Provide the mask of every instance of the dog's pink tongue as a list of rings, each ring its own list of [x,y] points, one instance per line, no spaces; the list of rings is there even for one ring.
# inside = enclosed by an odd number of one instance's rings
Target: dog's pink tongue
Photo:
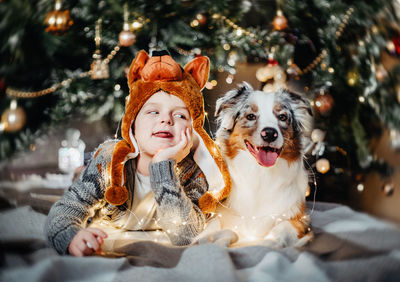
[[[272,166],[274,165],[278,157],[279,156],[277,152],[267,151],[260,149],[257,154],[256,157],[257,157],[257,161],[262,165],[267,167]]]

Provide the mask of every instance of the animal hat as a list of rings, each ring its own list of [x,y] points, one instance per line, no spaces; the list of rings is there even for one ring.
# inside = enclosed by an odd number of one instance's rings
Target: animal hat
[[[130,92],[127,98],[121,128],[122,140],[118,142],[114,148],[111,165],[111,185],[106,189],[105,196],[106,201],[113,205],[121,205],[128,200],[128,192],[125,186],[124,167],[126,161],[137,157],[140,152],[132,131],[132,126],[138,113],[147,100],[155,93],[161,90],[178,97],[186,104],[191,116],[194,130],[193,134],[199,141],[194,150],[193,158],[204,174],[209,185],[209,189],[199,200],[199,206],[203,212],[214,212],[217,203],[229,195],[231,188],[231,181],[227,167],[216,145],[203,128],[205,113],[203,96],[201,91],[208,79],[209,71],[209,59],[204,56],[196,57],[183,68],[173,60],[167,51],[152,52],[152,58],[143,50],[138,52],[131,64],[128,76],[128,84]]]

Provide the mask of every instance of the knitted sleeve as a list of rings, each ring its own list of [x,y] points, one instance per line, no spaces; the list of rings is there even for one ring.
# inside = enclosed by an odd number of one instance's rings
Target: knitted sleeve
[[[60,254],[67,254],[69,244],[78,231],[85,227],[88,218],[93,216],[96,209],[100,208],[103,201],[105,191],[108,180],[106,176],[108,163],[110,163],[113,149],[117,141],[109,141],[100,145],[92,159],[80,176],[69,188],[64,194],[62,198],[53,205],[48,215],[45,227],[45,233],[49,241]]]
[[[175,161],[170,160],[153,163],[149,166],[151,186],[154,193],[157,204],[157,215],[159,224],[167,234],[174,245],[188,245],[204,228],[205,218],[201,210],[197,205],[198,198],[207,191],[208,185],[200,169],[194,161],[184,159],[177,168]],[[179,177],[178,177],[175,170],[179,170]]]

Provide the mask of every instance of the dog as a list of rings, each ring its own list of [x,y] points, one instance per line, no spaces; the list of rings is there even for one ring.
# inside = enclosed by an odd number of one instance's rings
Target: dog
[[[280,247],[292,246],[299,247],[304,245],[313,237],[310,225],[309,217],[306,213],[305,195],[308,185],[309,174],[303,163],[304,154],[303,149],[307,143],[312,129],[313,122],[310,104],[299,95],[286,90],[280,90],[273,92],[256,91],[248,83],[244,82],[238,88],[230,91],[217,100],[215,114],[217,122],[216,141],[227,163],[232,181],[232,191],[226,200],[218,206],[216,213],[219,217],[221,228],[233,230],[239,236],[239,241],[234,244],[238,246],[254,243]]]

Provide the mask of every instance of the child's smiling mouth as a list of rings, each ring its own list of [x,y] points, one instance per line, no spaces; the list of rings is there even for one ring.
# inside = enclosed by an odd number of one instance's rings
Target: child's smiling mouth
[[[172,138],[174,137],[173,134],[168,131],[160,131],[153,133],[153,136],[160,138]]]

